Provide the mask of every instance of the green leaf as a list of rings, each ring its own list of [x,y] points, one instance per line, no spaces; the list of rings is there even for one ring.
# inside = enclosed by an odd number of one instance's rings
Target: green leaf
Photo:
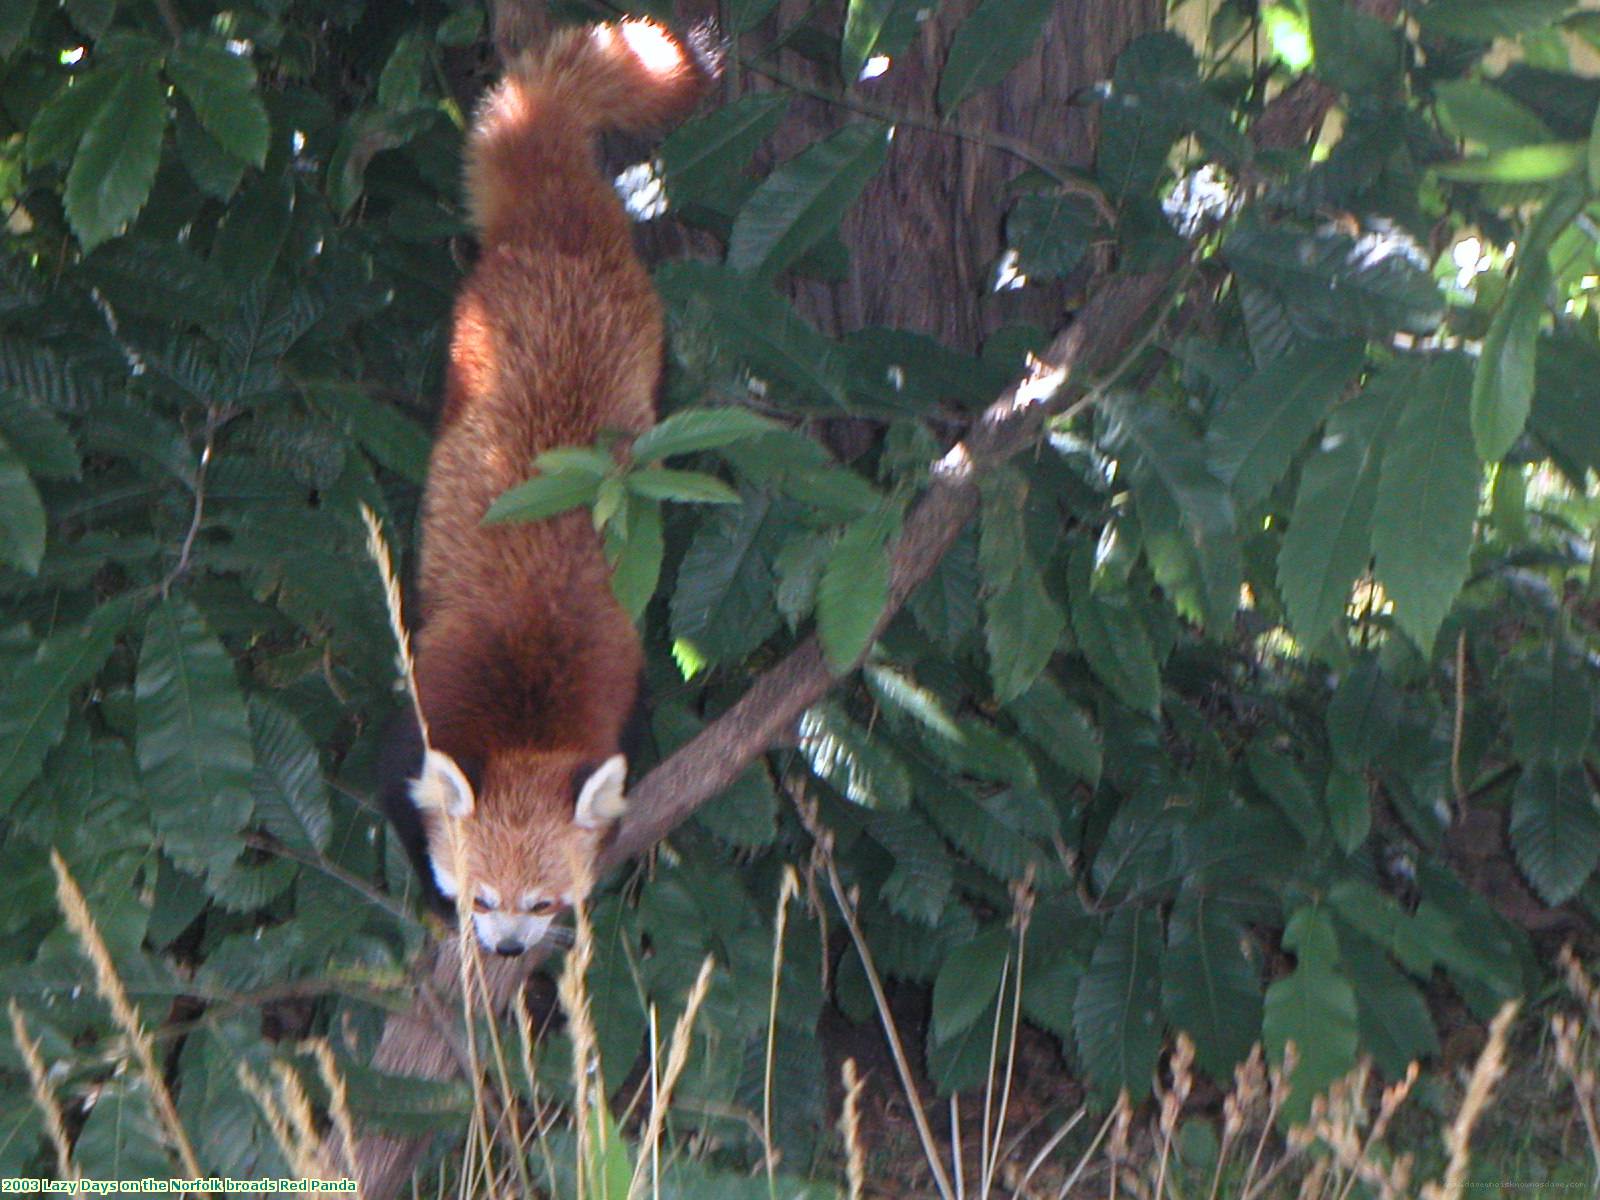
[[[351,1113],[372,1128],[397,1136],[425,1136],[444,1125],[453,1125],[465,1120],[473,1110],[472,1088],[462,1079],[435,1080],[400,1074],[389,1074],[354,1061],[340,1060],[338,1070],[348,1086],[348,1102]]]
[[[957,29],[939,82],[938,103],[942,112],[949,114],[973,93],[998,82],[1032,51],[1053,8],[1049,0],[985,0]]]
[[[1365,840],[1371,828],[1371,805],[1369,789],[1363,774],[1335,767],[1328,772],[1324,794],[1324,806],[1336,841],[1346,854],[1353,853]]]
[[[625,535],[618,532],[619,526],[615,521],[606,527],[607,550],[613,569],[611,584],[613,594],[631,618],[637,622],[654,594],[659,580],[664,553],[663,527],[660,507],[656,504],[634,500],[628,505]]]
[[[38,0],[14,0],[0,8],[0,58],[9,57],[28,34],[36,13]]]
[[[413,28],[401,34],[380,73],[376,98],[380,106],[386,109],[405,112],[421,104],[423,76],[428,63],[428,45],[418,30]]]
[[[1263,1014],[1263,1037],[1270,1060],[1281,1065],[1286,1044],[1293,1041],[1298,1055],[1282,1119],[1286,1123],[1305,1123],[1313,1098],[1355,1066],[1358,1042],[1357,1007],[1354,991],[1347,979],[1336,973],[1337,943],[1327,914],[1313,909],[1301,909],[1291,920],[1291,931],[1299,925],[1304,931],[1298,942],[1296,971],[1268,987]],[[1309,923],[1317,926],[1316,930],[1304,930]],[[1285,932],[1286,945],[1292,933]]]
[[[783,271],[833,231],[887,155],[889,128],[875,122],[860,122],[846,126],[772,171],[744,204],[734,222],[728,245],[727,265],[735,271],[769,278]]]
[[[77,150],[87,129],[127,73],[126,68],[105,68],[67,79],[67,83],[50,101],[35,114],[27,129],[25,155],[29,165],[69,162]]]
[[[97,608],[83,624],[57,632],[42,643],[33,657],[15,668],[0,691],[0,812],[8,812],[26,787],[36,779],[48,753],[64,737],[70,693],[97,675],[131,616],[132,603],[121,596]]]
[[[1226,1081],[1260,1035],[1262,999],[1259,967],[1245,954],[1245,931],[1227,914],[1225,906],[1196,888],[1185,888],[1169,919],[1166,951],[1162,964],[1162,1000],[1167,1019],[1174,1029],[1188,1033],[1195,1044],[1197,1063],[1216,1081]]]
[[[193,107],[204,129],[234,158],[259,168],[264,164],[269,144],[270,125],[267,113],[257,92],[256,72],[249,59],[213,42],[185,41],[167,59],[168,74]]]
[[[1459,355],[1440,356],[1407,372],[1410,393],[1382,459],[1373,518],[1373,543],[1377,573],[1394,605],[1397,624],[1425,654],[1431,652],[1434,637],[1467,576],[1480,478],[1465,401],[1471,390],[1467,365]]]
[[[954,883],[954,863],[944,841],[930,825],[911,812],[893,812],[879,809],[871,813],[866,826],[868,834],[893,856],[895,866],[881,886],[879,894],[890,910],[907,919],[937,928],[946,909]]]
[[[1358,241],[1335,231],[1302,233],[1289,228],[1269,226],[1243,220],[1224,243],[1222,254],[1238,275],[1280,301],[1295,331],[1310,339],[1346,336],[1387,336],[1396,330],[1425,335],[1437,327],[1445,311],[1440,292],[1419,253],[1397,235],[1384,239],[1372,234]]]
[[[142,210],[154,184],[166,121],[166,102],[152,63],[121,70],[113,88],[89,121],[68,174],[64,205],[70,225],[86,250],[119,233]]]
[[[274,703],[259,696],[249,699],[248,712],[255,762],[252,783],[254,810],[268,832],[295,850],[321,852],[327,848],[332,819],[317,748],[293,716]]]
[[[1398,414],[1399,406],[1391,396],[1372,391],[1341,407],[1330,420],[1320,446],[1308,459],[1302,471],[1294,508],[1279,554],[1277,579],[1295,635],[1307,649],[1316,647],[1345,612],[1354,580],[1365,570],[1371,558],[1372,520],[1385,430]]]
[[[1246,756],[1251,776],[1295,827],[1308,844],[1314,844],[1325,836],[1317,805],[1303,777],[1291,759],[1270,749],[1259,736],[1251,744]]]
[[[1363,1050],[1371,1053],[1384,1073],[1394,1080],[1403,1077],[1412,1062],[1438,1055],[1440,1046],[1426,1000],[1416,986],[1390,964],[1385,953],[1362,937],[1341,933],[1340,940],[1343,961],[1357,1000],[1359,1029]]]
[[[98,1090],[94,1104],[73,1146],[73,1164],[91,1178],[114,1180],[171,1177],[178,1166],[165,1151],[166,1139],[145,1079],[137,1073],[107,1080]]]
[[[1346,5],[1344,0],[1309,0],[1307,6],[1317,74],[1338,88],[1353,95],[1383,94],[1391,90],[1399,78],[1401,62],[1399,39],[1391,25]]]
[[[671,630],[674,638],[692,644],[701,655],[712,662],[735,660],[756,647],[779,627],[780,619],[773,602],[774,579],[772,562],[786,529],[774,517],[772,500],[763,493],[750,493],[741,505],[718,508],[702,520],[680,565],[671,604]]]
[[[1094,726],[1084,713],[1048,675],[1040,675],[1029,688],[1006,705],[1006,710],[1013,718],[1029,741],[1058,765],[1093,788],[1099,784],[1102,768],[1102,752]]]
[[[837,673],[847,670],[867,651],[880,614],[887,602],[890,578],[888,543],[897,523],[891,514],[870,514],[848,527],[832,549],[817,586],[817,630],[830,668]]]
[[[832,705],[822,704],[807,710],[800,720],[800,749],[815,775],[825,780],[846,799],[870,809],[905,810],[910,804],[911,786],[905,768],[884,743],[873,738]]]
[[[946,1041],[968,1029],[989,1006],[1000,990],[1003,969],[1011,948],[1010,929],[1003,924],[989,928],[969,941],[955,947],[947,954],[935,980],[932,997],[932,1040],[937,1043]]]
[[[1521,146],[1552,142],[1558,140],[1533,111],[1496,88],[1477,81],[1459,79],[1444,81],[1434,85],[1434,96],[1448,131],[1463,139],[1479,142],[1492,151],[1506,150]]]
[[[184,102],[175,106],[175,134],[179,158],[199,189],[217,200],[228,201],[233,196],[243,178],[246,168],[244,163],[230,154],[203,127],[190,106]]]
[[[1593,872],[1600,859],[1600,810],[1582,764],[1559,766],[1545,761],[1527,766],[1515,789],[1511,808],[1510,835],[1518,864],[1540,895],[1549,905],[1560,905],[1573,897]]]
[[[1003,705],[1011,702],[1028,690],[1045,670],[1067,627],[1067,616],[1046,589],[1039,572],[1030,567],[1020,572],[1012,582],[990,593],[985,602],[985,636],[996,700]]]
[[[153,821],[169,856],[181,868],[223,875],[242,849],[237,835],[251,816],[254,761],[248,719],[229,656],[192,607],[181,599],[169,599],[150,614],[140,655],[134,693],[139,771],[151,800]]]
[[[1073,271],[1089,250],[1101,223],[1094,205],[1084,194],[1029,194],[1019,198],[1006,220],[1007,241],[1017,250],[1017,271],[1030,279],[1062,278]]]
[[[648,500],[711,504],[738,504],[740,495],[721,479],[705,473],[656,467],[646,469],[628,473],[625,478],[627,489],[636,495]]]
[[[36,405],[19,396],[0,394],[0,436],[9,444],[11,452],[34,477],[56,480],[79,478],[81,471],[80,457],[73,436],[61,419],[47,409]]]
[[[1287,471],[1291,461],[1365,362],[1365,343],[1354,338],[1335,341],[1308,343],[1291,350],[1287,356],[1270,362],[1225,399],[1206,435],[1206,453],[1214,473],[1231,487],[1235,500],[1244,507],[1266,497]]]
[[[745,409],[729,407],[677,411],[642,434],[631,445],[631,457],[636,464],[648,464],[667,458],[720,447],[782,429],[776,422]]]
[[[897,0],[849,0],[840,48],[840,75],[847,85],[857,81],[866,62],[871,57],[886,22],[895,7]]]
[[[1350,771],[1356,771],[1388,752],[1396,743],[1400,718],[1399,699],[1374,656],[1358,658],[1340,680],[1325,715],[1329,743],[1336,763]]]
[[[4,438],[0,438],[0,560],[34,576],[38,574],[46,543],[46,516],[42,501],[25,465]]]
[[[776,129],[789,109],[790,97],[786,91],[775,91],[745,96],[703,116],[684,123],[662,143],[659,155],[668,195],[675,206],[724,193],[761,143]]]
[[[1575,184],[1556,189],[1519,243],[1516,274],[1484,340],[1473,376],[1471,420],[1478,456],[1487,462],[1497,462],[1508,452],[1525,427],[1532,405],[1539,326],[1544,313],[1544,294],[1550,282],[1548,255],[1551,244],[1579,213],[1588,199],[1583,187]]]
[[[1559,639],[1553,637],[1539,645],[1515,665],[1505,688],[1505,704],[1517,757],[1526,765],[1537,762],[1559,765],[1579,762],[1588,746],[1594,723],[1594,700],[1587,669],[1576,653]]]
[[[1586,159],[1586,143],[1573,141],[1517,146],[1495,152],[1486,156],[1437,165],[1433,170],[1440,178],[1471,183],[1542,183],[1557,180],[1576,173],[1584,166]]]
[[[1159,666],[1144,626],[1125,601],[1092,588],[1092,547],[1080,542],[1071,555],[1069,598],[1072,623],[1079,647],[1093,672],[1123,704],[1140,713],[1154,716],[1159,709],[1162,683]]]
[[[1570,0],[1432,0],[1418,12],[1418,20],[1424,31],[1429,34],[1486,41],[1499,37],[1515,37],[1523,33],[1547,27],[1563,17],[1573,6]]]
[[[483,518],[483,523],[492,524],[510,521],[534,521],[549,518],[574,508],[592,503],[598,494],[601,480],[590,471],[583,469],[569,469],[539,475],[504,492],[491,503]]]
[[[654,276],[663,298],[679,317],[698,320],[705,333],[766,381],[788,385],[801,400],[834,408],[846,406],[843,378],[845,362],[841,347],[802,320],[784,299],[763,282],[710,262],[678,262],[662,268]]]
[[[1089,1081],[1101,1094],[1114,1095],[1124,1088],[1140,1098],[1148,1093],[1163,1032],[1161,1013],[1162,944],[1160,915],[1153,909],[1125,905],[1115,910],[1104,928],[1089,965],[1078,985],[1072,1020],[1080,1057]]]

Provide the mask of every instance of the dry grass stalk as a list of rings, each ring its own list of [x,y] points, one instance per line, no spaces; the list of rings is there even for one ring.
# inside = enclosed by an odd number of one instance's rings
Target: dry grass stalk
[[[182,1124],[164,1077],[155,1060],[154,1045],[130,1000],[82,894],[59,852],[52,848],[49,859],[56,878],[56,897],[67,923],[93,967],[97,992],[109,1007],[114,1021],[127,1037],[134,1056],[150,1090],[157,1117],[176,1148],[187,1179],[200,1178],[201,1172],[193,1147]]]
[[[1423,1189],[1424,1200],[1459,1200],[1465,1184],[1470,1163],[1470,1144],[1472,1132],[1486,1105],[1493,1090],[1505,1071],[1505,1050],[1511,1025],[1519,1008],[1518,1001],[1505,1002],[1491,1023],[1487,1042],[1476,1063],[1455,1120],[1444,1135],[1450,1158],[1442,1184],[1429,1182]]]
[[[799,879],[792,866],[784,867],[775,916],[767,1036],[765,1050],[763,1092],[762,1137],[764,1163],[769,1183],[769,1191],[773,1191],[776,1160],[772,1138],[772,1104],[776,1033],[788,907],[790,901],[799,894]]]
[[[1600,1121],[1597,1117],[1596,1098],[1600,1088],[1593,1065],[1584,1060],[1580,1050],[1582,1022],[1564,1014],[1554,1014],[1551,1019],[1556,1063],[1567,1076],[1572,1086],[1578,1109],[1584,1123],[1596,1169],[1600,1172]]]
[[[1124,1088],[1119,1094],[1113,1114],[1114,1120],[1105,1151],[1109,1166],[1108,1197],[1115,1200],[1124,1165],[1130,1160],[1130,1132],[1132,1124],[1133,1108],[1128,1090]]]
[[[250,1069],[247,1063],[240,1061],[236,1067],[236,1076],[242,1089],[255,1100],[277,1145],[295,1176],[304,1179],[318,1179],[323,1177],[320,1162],[322,1150],[312,1130],[303,1136],[298,1127],[300,1122],[292,1118],[288,1106],[274,1096],[272,1089]]]
[[[895,1063],[900,1083],[907,1100],[924,1155],[942,1200],[955,1200],[956,1194],[942,1161],[896,1024],[892,1016],[882,982],[849,896],[839,877],[832,849],[832,833],[821,826],[814,804],[802,794],[793,794],[793,798],[802,821],[813,839],[815,852],[820,858],[832,892],[839,907],[859,956]]]
[[[367,531],[366,550],[379,571],[384,590],[387,614],[397,650],[397,668],[412,704],[424,747],[428,744],[427,726],[421,707],[409,634],[404,622],[400,586],[380,520],[366,504],[359,505],[362,519]]]
[[[1110,1132],[1118,1116],[1118,1110],[1113,1109],[1105,1118],[1090,1145],[1081,1156],[1057,1192],[1057,1200],[1064,1200],[1091,1163],[1100,1147]]]
[[[1022,1018],[1021,1008],[1023,992],[1026,942],[1035,902],[1033,865],[1029,863],[1024,878],[1011,884],[1012,922],[1017,938],[1016,961],[1005,1072],[997,1120],[994,1125],[990,1149],[984,1163],[981,1193],[986,1200],[997,1173],[1015,1073],[1018,1040]],[[985,1137],[990,1138],[987,1109],[990,1088],[986,1087]],[[997,1026],[1001,1006],[997,1003]],[[1004,997],[1003,980],[999,996]]]
[[[329,1093],[329,1117],[337,1133],[341,1160],[338,1164],[330,1164],[343,1172],[345,1177],[355,1179],[359,1176],[352,1155],[356,1142],[352,1118],[349,1109],[346,1081],[339,1070],[331,1048],[325,1037],[302,1040],[301,1049],[313,1056],[317,1064],[319,1076]]]
[[[1157,1089],[1160,1096],[1159,1125],[1161,1136],[1161,1148],[1154,1193],[1158,1198],[1163,1194],[1172,1144],[1178,1127],[1179,1117],[1192,1089],[1195,1046],[1187,1034],[1180,1031],[1171,1061],[1172,1087],[1168,1090]]]
[[[838,1126],[846,1147],[846,1171],[848,1187],[848,1200],[861,1200],[865,1179],[865,1151],[861,1136],[860,1119],[860,1099],[863,1088],[863,1082],[853,1058],[847,1058],[842,1065],[842,1075],[845,1091]]]
[[[665,1120],[676,1085],[687,1064],[694,1023],[709,990],[714,964],[713,956],[707,955],[692,986],[684,1008],[675,1025],[668,1053],[666,1069],[662,1076],[658,1095],[653,1098],[652,1108],[641,1145],[656,1146],[663,1133]],[[641,1153],[636,1162],[629,1189],[629,1198],[639,1195],[642,1186],[645,1157]]]
[[[589,1088],[595,1086],[603,1098],[604,1092],[586,977],[593,955],[593,932],[585,902],[574,906],[574,944],[568,952],[558,984],[558,999],[566,1016],[572,1043],[572,1076],[577,1164],[578,1200],[582,1200],[585,1191],[586,1165],[590,1160]],[[596,1083],[591,1085],[591,1070]]]
[[[1232,1150],[1265,1092],[1265,1067],[1262,1046],[1258,1041],[1252,1046],[1249,1056],[1234,1068],[1234,1086],[1223,1100],[1224,1117],[1217,1162],[1207,1200],[1217,1200],[1223,1171],[1231,1155]]]
[[[32,1097],[41,1114],[47,1134],[55,1151],[58,1177],[63,1180],[76,1180],[78,1172],[71,1158],[71,1150],[61,1110],[49,1079],[48,1070],[39,1051],[39,1044],[30,1037],[22,1010],[13,998],[8,1005],[13,1037],[29,1077]]]

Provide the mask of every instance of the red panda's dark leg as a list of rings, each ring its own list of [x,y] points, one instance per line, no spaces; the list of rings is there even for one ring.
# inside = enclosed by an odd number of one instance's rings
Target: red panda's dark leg
[[[424,755],[423,741],[413,708],[408,704],[388,720],[381,736],[378,764],[379,796],[380,805],[411,862],[429,908],[444,917],[453,916],[456,907],[439,892],[427,851],[425,829],[411,795],[411,783],[420,774]]]

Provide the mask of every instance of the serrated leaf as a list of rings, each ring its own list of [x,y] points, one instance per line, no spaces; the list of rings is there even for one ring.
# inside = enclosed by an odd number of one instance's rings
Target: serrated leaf
[[[486,525],[510,521],[533,521],[545,519],[593,502],[598,494],[601,480],[588,470],[572,469],[537,476],[504,492],[491,503],[482,520]]]
[[[252,785],[255,812],[268,832],[296,850],[321,852],[327,848],[332,819],[317,747],[293,717],[281,707],[261,697],[252,697],[247,705],[255,762]]]
[[[1281,1065],[1286,1044],[1293,1041],[1298,1055],[1282,1119],[1287,1123],[1305,1123],[1313,1098],[1355,1066],[1358,1042],[1357,1007],[1353,987],[1336,969],[1337,943],[1327,914],[1302,908],[1290,923],[1302,929],[1297,945],[1298,965],[1293,973],[1268,987],[1263,1014],[1263,1038],[1270,1060]]]
[[[198,188],[207,195],[222,201],[230,200],[243,178],[246,167],[244,163],[227,152],[204,128],[190,106],[184,102],[175,106],[175,137],[179,158]]]
[[[1377,574],[1395,605],[1395,621],[1425,654],[1431,653],[1434,637],[1467,576],[1480,477],[1468,416],[1470,378],[1466,364],[1458,355],[1437,358],[1409,372],[1410,394],[1383,455],[1373,515],[1373,542]]]
[[[932,995],[932,1041],[944,1042],[968,1029],[991,1003],[1000,990],[1002,971],[1011,947],[1010,929],[1003,924],[987,930],[947,953],[936,977]]]
[[[614,522],[606,528],[607,551],[613,566],[611,582],[613,594],[631,618],[637,622],[654,594],[659,580],[664,553],[664,545],[661,512],[658,505],[636,500],[629,503],[625,536],[613,532],[619,528]]]
[[[1096,235],[1101,221],[1094,205],[1084,194],[1029,194],[1019,198],[1006,220],[1006,240],[1017,252],[1016,271],[1030,280],[1060,278],[1072,272],[1083,259]]]
[[[1324,807],[1336,841],[1346,854],[1353,853],[1365,840],[1371,828],[1371,805],[1369,788],[1363,774],[1334,767],[1327,776],[1324,793]]]
[[[1585,663],[1558,638],[1551,638],[1516,664],[1505,689],[1506,710],[1517,755],[1524,763],[1543,762],[1558,765],[1579,762],[1588,746],[1594,723],[1594,701]]]
[[[1437,327],[1445,311],[1441,295],[1419,252],[1398,236],[1383,241],[1371,235],[1358,241],[1342,233],[1326,230],[1310,233],[1243,221],[1225,241],[1221,252],[1237,275],[1278,299],[1298,334],[1313,339],[1346,336],[1386,336],[1396,330],[1425,335]]]
[[[125,74],[123,69],[106,68],[69,78],[66,85],[35,114],[27,129],[26,160],[31,165],[55,162],[66,163],[72,158],[92,120],[100,111]]]
[[[826,781],[845,798],[866,808],[900,810],[908,807],[911,794],[910,782],[904,767],[885,744],[874,739],[836,708],[829,705],[819,705],[807,710],[799,722],[800,750],[815,774]]]
[[[1384,952],[1361,937],[1340,934],[1341,957],[1354,988],[1358,1009],[1358,1022],[1363,1050],[1371,1053],[1382,1071],[1392,1079],[1402,1078],[1412,1062],[1438,1055],[1440,1046],[1426,1000],[1416,986],[1390,964]]]
[[[45,551],[46,535],[46,516],[42,501],[24,463],[4,439],[0,437],[0,561],[11,565],[30,575],[37,575]]]
[[[669,197],[676,206],[723,191],[758,147],[778,126],[789,108],[790,98],[786,92],[775,91],[745,96],[681,126],[663,142],[658,154]]]
[[[1092,547],[1082,542],[1073,551],[1070,562],[1069,602],[1074,633],[1091,670],[1121,702],[1138,713],[1153,715],[1159,710],[1162,684],[1159,668],[1147,632],[1135,613],[1115,596],[1097,592],[1092,586]]]
[[[1066,771],[1084,781],[1092,788],[1098,785],[1102,768],[1102,752],[1094,725],[1079,707],[1069,699],[1052,678],[1042,675],[1025,691],[1005,706],[1028,740]]]
[[[1487,462],[1497,462],[1508,452],[1525,427],[1532,406],[1539,328],[1544,312],[1544,297],[1549,281],[1548,248],[1581,210],[1588,198],[1583,187],[1574,184],[1556,189],[1519,243],[1516,275],[1491,323],[1474,370],[1472,385],[1471,424],[1478,456]]]
[[[1251,775],[1260,787],[1290,821],[1308,844],[1313,844],[1325,836],[1317,805],[1302,775],[1291,759],[1269,748],[1262,737],[1251,742],[1246,758]]]
[[[776,431],[781,428],[776,422],[745,409],[733,407],[690,409],[676,412],[642,434],[631,445],[631,455],[635,463],[648,464],[670,457],[716,448]]]
[[[1533,111],[1498,89],[1478,81],[1458,79],[1438,82],[1433,88],[1434,97],[1446,129],[1457,137],[1482,143],[1488,150],[1503,150],[1519,146],[1556,141],[1550,130]]]
[[[686,320],[699,320],[706,333],[764,380],[785,385],[797,399],[830,408],[845,407],[846,395],[843,380],[845,360],[839,345],[806,323],[784,299],[761,281],[740,274],[723,265],[706,262],[680,262],[667,265],[656,273],[655,280],[665,302]]]
[[[1160,917],[1154,909],[1125,905],[1115,910],[1103,930],[1091,960],[1078,985],[1072,1020],[1080,1057],[1089,1081],[1102,1095],[1114,1095],[1124,1088],[1140,1098],[1148,1093],[1163,1031],[1160,1003],[1162,942]]]
[[[168,74],[193,107],[204,129],[232,156],[245,163],[258,167],[264,164],[269,143],[270,125],[266,110],[257,92],[255,70],[248,58],[230,52],[226,47],[212,42],[188,41],[180,44],[167,59]]]
[[[1162,963],[1162,1000],[1167,1019],[1174,1029],[1188,1033],[1195,1045],[1197,1063],[1216,1081],[1226,1081],[1260,1035],[1262,999],[1259,967],[1244,954],[1244,930],[1228,915],[1225,905],[1198,889],[1188,888],[1182,893],[1169,919],[1166,950]]]
[[[840,77],[848,84],[858,80],[864,65],[872,55],[884,26],[895,6],[897,0],[849,0],[846,12],[840,48]]]
[[[985,636],[995,697],[1000,704],[1007,704],[1029,689],[1046,668],[1067,627],[1067,616],[1048,592],[1038,571],[1029,568],[1021,571],[1009,585],[990,593],[985,602]]]
[[[1347,770],[1356,771],[1383,755],[1395,744],[1398,734],[1400,713],[1398,696],[1374,656],[1357,659],[1340,680],[1324,716],[1330,745],[1335,761]]]
[[[32,658],[14,668],[0,692],[0,812],[8,812],[26,787],[36,779],[48,753],[64,736],[70,694],[98,673],[131,616],[133,606],[126,597],[119,597],[97,608],[82,625],[59,631],[44,641]]]
[[[640,471],[630,472],[625,478],[626,487],[631,492],[647,500],[710,504],[737,504],[740,496],[734,489],[717,477],[699,472],[677,470],[659,467],[653,467]]]
[[[1289,468],[1290,463],[1364,362],[1365,343],[1354,338],[1309,343],[1266,365],[1226,398],[1206,434],[1206,454],[1214,473],[1230,486],[1240,506],[1248,506],[1267,496]]]
[[[938,925],[948,903],[954,882],[954,866],[952,858],[939,834],[915,813],[875,810],[866,823],[867,833],[894,857],[894,868],[883,882],[879,895],[890,910],[905,918],[932,927]]]
[[[1291,519],[1279,553],[1278,582],[1296,636],[1308,649],[1317,646],[1346,609],[1353,583],[1370,562],[1372,513],[1376,497],[1384,430],[1398,414],[1399,406],[1391,396],[1371,392],[1341,407],[1330,420],[1321,444],[1304,465]]]
[[[939,81],[938,102],[941,111],[948,114],[972,93],[998,82],[1032,50],[1053,7],[1049,0],[985,0],[957,29]]]
[[[749,493],[742,504],[720,508],[703,518],[679,567],[671,604],[671,630],[674,638],[691,644],[708,661],[729,661],[741,657],[778,629],[780,618],[773,603],[774,580],[772,562],[782,530],[772,516],[774,504],[764,493]]]
[[[1513,793],[1509,833],[1519,866],[1541,896],[1551,906],[1569,901],[1593,872],[1600,859],[1600,808],[1582,765],[1559,765],[1538,761],[1526,767]]]
[[[138,729],[137,754],[141,776],[151,800],[153,820],[165,850],[179,867],[225,874],[242,849],[237,835],[251,816],[254,761],[248,718],[228,654],[186,600],[168,599],[147,620],[135,684],[134,705]]]
[[[780,273],[836,229],[843,216],[884,161],[888,146],[889,128],[873,121],[850,124],[772,171],[744,203],[734,221],[728,245],[727,265],[735,271],[769,278]]]
[[[80,457],[72,434],[60,418],[46,409],[17,396],[0,396],[0,434],[9,445],[12,452],[32,476],[54,480],[79,478],[81,469]]]
[[[1426,33],[1459,38],[1489,40],[1498,37],[1515,37],[1525,32],[1545,28],[1565,15],[1573,6],[1570,0],[1433,0],[1417,13],[1420,24]]]
[[[872,514],[850,525],[834,546],[818,582],[816,602],[818,634],[831,670],[838,672],[848,670],[867,650],[880,614],[887,602],[890,578],[888,543],[896,523],[884,514]]]
[[[347,1098],[351,1113],[373,1128],[397,1136],[422,1136],[442,1125],[458,1123],[469,1115],[473,1106],[472,1088],[461,1079],[433,1080],[406,1074],[389,1074],[354,1061],[340,1060],[337,1070],[348,1086]]]
[[[152,64],[124,69],[88,123],[68,174],[64,200],[67,217],[84,249],[90,249],[121,231],[142,210],[154,184],[166,121],[165,99]]]

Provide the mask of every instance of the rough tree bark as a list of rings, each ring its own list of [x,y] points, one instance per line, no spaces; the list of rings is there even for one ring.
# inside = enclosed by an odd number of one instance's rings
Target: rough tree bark
[[[845,226],[854,268],[846,284],[800,284],[812,318],[839,330],[877,322],[927,332],[955,345],[973,347],[998,324],[1025,314],[1007,311],[986,294],[987,273],[999,248],[1002,183],[1018,170],[1014,157],[1000,149],[921,130],[897,138],[888,163]],[[893,552],[891,592],[879,629],[932,570],[976,508],[978,476],[1036,442],[1045,419],[1062,409],[1137,342],[1174,286],[1175,272],[1111,277],[1096,286],[1044,355],[1045,369],[1007,389],[930,470],[928,485],[911,510]],[[602,866],[607,869],[653,845],[774,743],[791,734],[799,715],[842,677],[831,674],[813,637],[756,680],[740,701],[649,774],[632,793],[633,806]],[[1163,5],[1152,0],[1109,6],[1092,0],[1060,0],[1042,49],[997,88],[960,110],[961,124],[1033,141],[1052,159],[1085,161],[1091,140],[1086,114],[1069,106],[1072,94],[1103,76],[1128,38],[1158,25]],[[409,1013],[390,1018],[372,1065],[381,1071],[439,1078],[459,1071],[454,1032],[436,1006],[422,995]],[[871,98],[874,104],[930,115],[937,74],[957,18],[940,16],[923,27],[921,40],[890,74],[891,83]],[[1308,77],[1286,90],[1264,112],[1253,130],[1257,146],[1279,148],[1301,144],[1317,130],[1336,96]],[[404,1184],[428,1141],[372,1135],[361,1138],[354,1155],[368,1200],[390,1200]],[[490,1004],[504,1007],[536,963],[530,956],[485,963]],[[458,970],[454,940],[435,945],[419,968],[441,995],[454,996]],[[1393,21],[1399,0],[1358,0],[1358,8]],[[1045,296],[1033,318],[1061,326],[1059,297]],[[814,111],[805,119],[837,123],[841,114]]]

